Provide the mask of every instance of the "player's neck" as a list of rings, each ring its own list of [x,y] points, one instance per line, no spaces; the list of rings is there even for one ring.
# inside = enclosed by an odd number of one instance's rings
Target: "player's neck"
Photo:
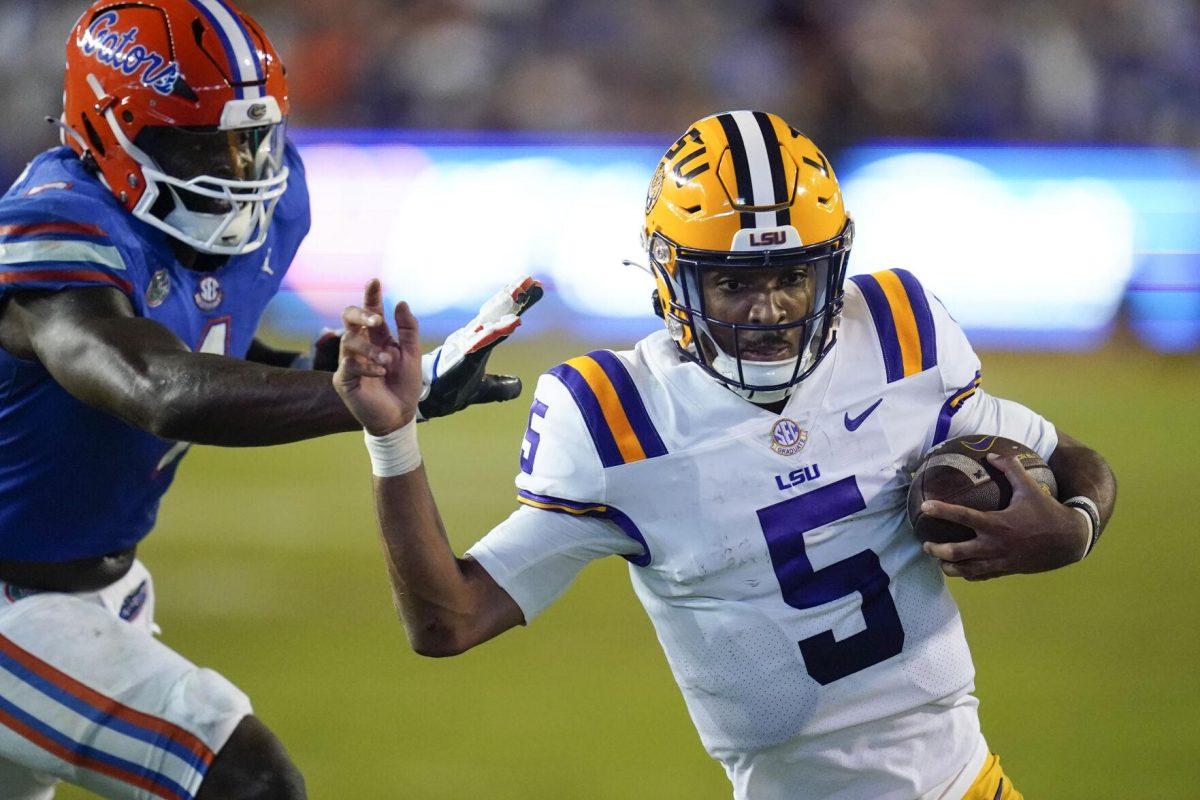
[[[785,398],[783,399],[769,403],[753,403],[756,405],[765,410],[777,415],[781,414],[787,403],[789,398]]]
[[[220,268],[227,260],[229,256],[202,253],[177,240],[171,239],[170,243],[173,253],[180,265],[187,269],[202,272],[211,272]]]

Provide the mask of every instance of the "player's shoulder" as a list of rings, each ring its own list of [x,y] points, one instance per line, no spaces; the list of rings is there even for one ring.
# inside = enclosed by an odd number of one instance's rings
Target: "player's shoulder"
[[[38,217],[99,227],[118,235],[128,232],[128,214],[96,176],[88,171],[72,151],[63,146],[43,152],[30,162],[17,180],[0,199],[0,215],[7,223]]]
[[[45,288],[93,282],[112,284],[129,293],[140,276],[143,247],[139,243],[128,213],[68,148],[55,148],[36,157],[0,200],[0,268],[6,275],[5,284]]]
[[[611,468],[667,454],[666,446],[647,406],[657,382],[653,373],[653,346],[644,340],[631,350],[618,351],[599,349],[568,360],[551,368],[540,378],[536,394],[537,402],[545,403],[547,416],[554,412],[560,424],[555,427],[560,439],[572,441],[578,449],[589,450],[604,468]]]
[[[305,168],[298,149],[289,139],[286,141],[283,161],[288,170],[288,178],[287,189],[282,196],[274,212],[274,219],[299,229],[302,235],[308,231],[311,220],[310,201]]]
[[[939,301],[912,272],[902,269],[890,269],[877,272],[852,276],[846,284],[841,322],[838,329],[839,345],[843,357],[854,361],[857,369],[889,385],[912,379],[930,372],[957,372],[961,368],[977,369],[977,360],[961,329]]]

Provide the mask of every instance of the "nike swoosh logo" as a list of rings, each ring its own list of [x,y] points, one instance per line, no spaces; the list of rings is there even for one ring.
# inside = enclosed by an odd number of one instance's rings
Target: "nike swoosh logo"
[[[862,424],[882,402],[882,397],[873,404],[858,416],[851,418],[848,413],[845,414],[844,423],[847,430],[852,432],[858,429]]]

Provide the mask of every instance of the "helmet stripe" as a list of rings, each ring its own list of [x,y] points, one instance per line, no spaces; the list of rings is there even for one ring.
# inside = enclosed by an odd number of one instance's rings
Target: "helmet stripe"
[[[263,79],[256,46],[248,31],[234,12],[221,0],[189,0],[192,5],[201,12],[213,27],[224,46],[229,61],[231,78],[234,83],[237,99],[262,97],[262,87],[238,85],[259,82]]]
[[[783,204],[788,202],[786,177],[780,144],[773,123],[768,115],[756,110],[753,114],[762,134],[765,145],[772,181],[774,200],[775,204]],[[779,226],[790,225],[790,208],[785,208],[776,212],[775,224]]]
[[[723,129],[727,139],[734,169],[737,198],[752,205],[753,200],[749,165],[745,148],[739,127],[731,114],[719,114],[717,118]],[[743,211],[740,215],[740,227],[744,229],[755,227],[755,214]]]
[[[752,112],[748,111],[735,111],[732,115],[740,131],[745,149],[751,181],[752,205],[760,207],[775,205],[774,189],[767,147],[763,134]],[[756,212],[755,227],[772,227],[775,223],[775,214],[771,212]]]

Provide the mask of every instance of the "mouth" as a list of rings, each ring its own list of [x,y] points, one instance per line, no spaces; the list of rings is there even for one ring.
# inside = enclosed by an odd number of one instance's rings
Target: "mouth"
[[[740,349],[741,358],[752,361],[780,361],[792,358],[794,354],[786,341],[774,339],[768,340],[750,341],[743,344]]]

